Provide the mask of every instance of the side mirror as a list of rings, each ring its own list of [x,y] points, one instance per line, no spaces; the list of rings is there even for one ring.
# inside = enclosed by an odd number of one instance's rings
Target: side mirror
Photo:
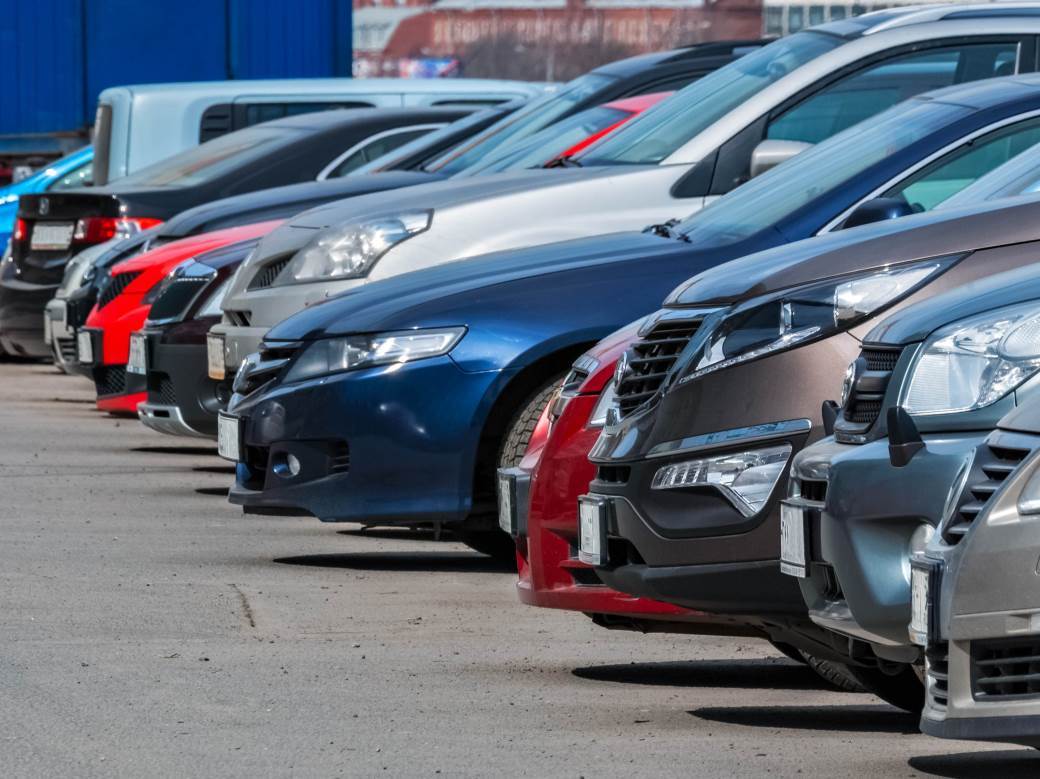
[[[764,140],[759,143],[752,152],[750,164],[750,177],[754,178],[784,162],[812,146],[812,144],[797,141],[781,140]]]
[[[917,213],[916,209],[903,198],[875,198],[862,203],[851,213],[842,226],[843,229],[906,216]]]

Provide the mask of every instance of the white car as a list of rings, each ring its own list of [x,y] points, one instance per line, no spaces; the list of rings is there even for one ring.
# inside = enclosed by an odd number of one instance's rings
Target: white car
[[[573,167],[462,178],[358,198],[307,212],[270,234],[239,271],[224,302],[224,320],[210,332],[211,375],[220,374],[218,350],[223,352],[224,371],[230,373],[255,349],[267,329],[302,308],[363,283],[428,266],[496,251],[645,227],[687,215],[803,149],[916,94],[957,83],[1035,70],[1035,36],[1040,30],[1040,3],[1007,5],[962,5],[893,9],[816,27],[771,43],[698,80],[588,149]]]

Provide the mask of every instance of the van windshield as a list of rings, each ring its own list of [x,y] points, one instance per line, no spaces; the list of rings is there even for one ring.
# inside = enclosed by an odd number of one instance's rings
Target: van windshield
[[[650,109],[590,149],[581,159],[582,165],[629,164],[658,164],[718,120],[768,86],[821,55],[842,45],[845,40],[826,34],[808,31],[788,36],[750,53],[694,82],[676,93],[673,97]]]
[[[930,100],[910,100],[884,112],[868,124],[854,126],[809,149],[725,195],[680,223],[675,230],[695,244],[721,246],[732,244],[774,226],[813,200],[834,190],[885,158],[893,156],[961,117],[971,114],[973,109],[954,104]]]
[[[267,127],[257,126],[229,133],[172,156],[121,179],[120,186],[148,188],[155,187],[186,187],[204,184],[265,154],[272,145],[285,143],[297,138],[305,131],[292,127]]]

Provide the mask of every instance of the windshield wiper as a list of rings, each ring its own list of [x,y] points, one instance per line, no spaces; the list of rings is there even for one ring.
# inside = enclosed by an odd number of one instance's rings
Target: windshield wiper
[[[688,243],[691,241],[688,236],[673,229],[681,221],[677,218],[674,218],[664,223],[652,225],[646,228],[643,232],[647,232],[665,238],[677,240]]]
[[[543,167],[550,168],[556,168],[573,167],[578,168],[583,167],[582,163],[574,157],[568,156],[562,156],[553,160]]]

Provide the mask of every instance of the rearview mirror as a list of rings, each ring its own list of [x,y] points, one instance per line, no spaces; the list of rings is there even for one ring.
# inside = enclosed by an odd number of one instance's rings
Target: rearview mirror
[[[857,206],[842,225],[843,229],[906,216],[918,212],[904,198],[875,198],[866,201]]]
[[[812,144],[797,141],[783,140],[763,140],[755,147],[752,153],[749,172],[752,179],[793,157],[812,146]]]

